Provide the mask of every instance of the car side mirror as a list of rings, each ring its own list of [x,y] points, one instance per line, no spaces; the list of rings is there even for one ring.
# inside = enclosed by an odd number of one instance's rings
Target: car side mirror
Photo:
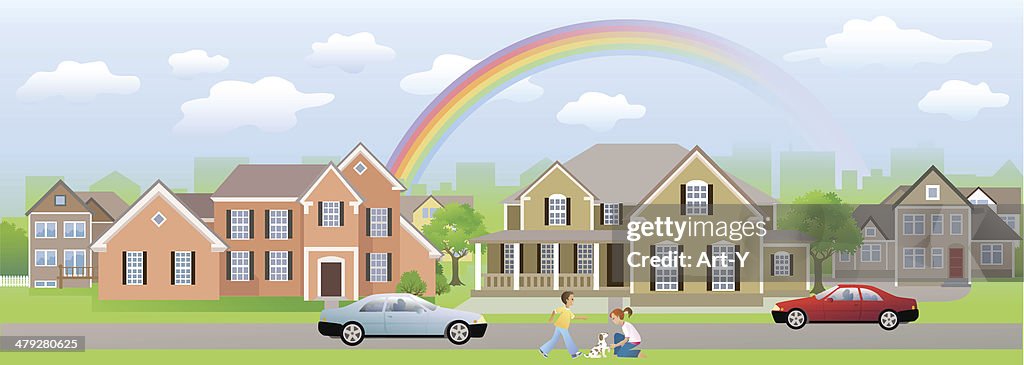
[[[827,298],[826,297],[825,302],[829,302],[828,303],[834,302],[834,299],[832,298]]]

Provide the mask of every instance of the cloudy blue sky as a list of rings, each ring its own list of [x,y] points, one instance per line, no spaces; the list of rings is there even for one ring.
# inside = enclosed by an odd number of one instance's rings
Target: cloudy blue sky
[[[177,187],[191,187],[193,156],[250,156],[257,162],[297,162],[303,155],[341,155],[362,140],[384,161],[415,118],[452,76],[507,45],[544,30],[583,21],[629,17],[674,22],[712,32],[747,47],[783,68],[812,91],[831,113],[868,167],[888,168],[889,148],[927,145],[945,148],[949,172],[989,174],[1008,159],[1021,166],[1022,10],[1019,1],[759,1],[749,0],[702,2],[652,1],[524,1],[508,2],[452,1],[341,2],[333,1],[250,2],[179,1],[167,2],[89,1],[7,1],[0,5],[0,58],[0,215],[21,215],[24,175],[64,175],[74,187],[85,187],[115,169],[146,186],[158,177]],[[519,172],[541,158],[565,159],[596,142],[669,142],[702,146],[713,154],[728,154],[734,144],[768,140],[777,150],[810,148],[787,114],[720,76],[694,66],[658,59],[619,57],[580,61],[544,71],[519,84],[475,112],[440,150],[424,177],[425,182],[450,180],[457,161],[497,161],[501,180],[512,183]]]

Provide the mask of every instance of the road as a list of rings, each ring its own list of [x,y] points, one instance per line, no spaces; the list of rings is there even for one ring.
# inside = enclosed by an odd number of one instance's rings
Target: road
[[[873,324],[808,324],[803,330],[793,331],[783,325],[761,324],[638,324],[637,328],[643,336],[643,347],[651,349],[1022,349],[1022,324],[903,324],[894,331],[885,331]],[[87,349],[316,349],[347,348],[340,340],[321,336],[312,324],[2,324],[0,331],[5,336],[41,336],[66,335],[85,336]],[[489,349],[534,349],[551,336],[551,326],[546,324],[491,324],[485,337],[472,340],[462,348]],[[367,338],[358,348],[375,349],[448,349],[457,347],[442,338]],[[588,348],[596,343],[596,333],[613,331],[613,325],[579,324],[572,327],[573,336],[579,346]]]

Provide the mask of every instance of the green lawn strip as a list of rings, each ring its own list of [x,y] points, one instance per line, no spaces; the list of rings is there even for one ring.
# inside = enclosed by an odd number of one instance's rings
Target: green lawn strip
[[[958,300],[943,302],[919,302],[921,314],[919,322],[924,323],[1024,323],[1024,285],[1018,281],[990,281],[986,282],[975,282],[968,295]]]
[[[400,361],[420,364],[455,363],[519,364],[543,361],[547,363],[568,363],[572,361],[592,361],[613,362],[622,360],[613,358],[599,359],[570,360],[564,350],[554,351],[549,359],[542,359],[536,350],[405,350],[338,349],[334,350],[88,350],[82,353],[0,353],[0,360],[13,363],[55,363],[62,360],[73,361],[77,364],[143,362],[147,364],[180,364],[184,362],[214,363],[222,361],[233,363],[292,363],[297,361],[360,362],[389,363]],[[1022,350],[666,350],[644,350],[648,358],[641,360],[644,364],[716,363],[740,363],[745,360],[754,363],[821,364],[824,358],[828,364],[865,364],[864,357],[873,358],[878,363],[983,363],[987,365],[1004,364],[1021,364]]]
[[[774,323],[769,314],[636,314],[630,318],[630,322],[637,323],[767,323]],[[486,320],[490,323],[546,323],[549,313],[533,314],[485,314]],[[588,319],[574,319],[572,323],[607,323],[607,313],[593,313],[589,314],[580,313],[576,315]]]
[[[470,298],[470,293],[475,284],[474,263],[463,259],[459,261],[460,267],[460,280],[466,285],[458,286],[452,286],[450,292],[436,298],[435,303],[443,307],[454,308],[461,304]],[[450,261],[442,261],[443,270],[446,277],[451,281],[452,275],[452,265]],[[482,265],[486,270],[486,261]]]

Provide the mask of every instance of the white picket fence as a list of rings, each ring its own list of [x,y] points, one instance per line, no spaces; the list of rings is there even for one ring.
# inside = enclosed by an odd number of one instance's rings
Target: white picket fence
[[[29,276],[0,276],[0,287],[29,287]]]

